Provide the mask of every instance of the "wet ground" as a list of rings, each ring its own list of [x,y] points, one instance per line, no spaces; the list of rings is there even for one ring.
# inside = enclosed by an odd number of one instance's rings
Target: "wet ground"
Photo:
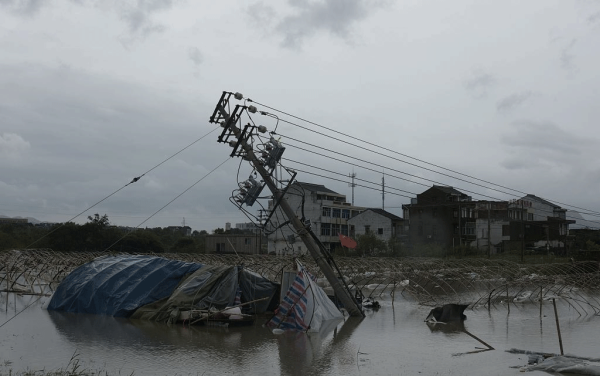
[[[431,307],[420,306],[412,302],[396,299],[393,304],[389,296],[377,298],[382,307],[377,311],[367,311],[363,320],[353,318],[331,323],[319,333],[286,333],[277,335],[262,326],[262,320],[249,327],[232,328],[175,326],[101,316],[47,311],[41,307],[48,297],[8,295],[1,294],[0,302],[0,375],[29,370],[54,370],[68,367],[69,360],[75,355],[80,368],[106,372],[113,375],[230,375],[521,375],[519,368],[527,364],[527,356],[507,353],[510,348],[555,353],[560,352],[552,302],[544,302],[541,320],[539,304],[531,303],[511,305],[509,313],[506,305],[499,304],[496,309],[467,309],[464,328],[496,350],[471,353],[485,348],[480,342],[458,329],[439,325],[433,327],[423,322]],[[592,314],[581,316],[567,304],[557,301],[564,352],[587,357],[600,357],[600,317]],[[536,371],[528,374],[541,375],[547,373]]]

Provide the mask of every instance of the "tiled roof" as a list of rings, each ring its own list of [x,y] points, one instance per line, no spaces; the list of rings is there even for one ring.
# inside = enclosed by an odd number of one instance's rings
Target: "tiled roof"
[[[435,188],[444,192],[448,194],[456,194],[463,195],[463,193],[450,186],[447,186],[433,185],[433,188]]]
[[[536,196],[532,194],[528,194],[524,197],[528,198],[527,197],[533,200],[535,200],[539,202],[553,207],[554,208],[559,208],[561,207],[557,205],[546,200]]]
[[[376,208],[369,208],[364,211],[370,210],[378,214],[386,217],[394,221],[403,221],[404,219],[393,214],[382,209]]]

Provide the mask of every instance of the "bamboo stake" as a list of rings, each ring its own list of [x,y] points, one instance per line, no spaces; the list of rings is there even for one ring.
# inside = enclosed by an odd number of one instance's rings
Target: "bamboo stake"
[[[540,320],[542,317],[542,312],[543,296],[543,288],[544,287],[540,286],[540,296],[539,300],[540,304]]]
[[[562,355],[564,355],[562,340],[559,322],[556,305],[555,300],[555,298],[552,299],[553,302],[555,317],[558,335],[561,354]]]
[[[479,338],[469,332],[465,329],[464,332],[484,345],[490,350],[495,350],[494,348]]]

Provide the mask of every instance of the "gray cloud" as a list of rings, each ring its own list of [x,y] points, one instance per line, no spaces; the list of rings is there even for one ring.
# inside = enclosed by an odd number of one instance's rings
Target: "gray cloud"
[[[590,137],[582,137],[569,132],[550,121],[538,121],[524,120],[513,123],[511,132],[501,137],[502,144],[511,149],[510,156],[501,163],[504,168],[511,169],[535,168],[565,166],[575,163],[581,158],[585,151],[594,145],[598,141]]]
[[[351,40],[352,28],[358,23],[364,20],[374,11],[386,5],[386,1],[370,0],[326,0],[318,1],[296,0],[288,0],[288,4],[292,7],[294,13],[284,16],[274,27],[274,32],[283,35],[281,45],[290,48],[300,48],[305,40],[320,32],[327,32],[348,42]],[[260,2],[254,4],[247,8],[247,12],[254,24],[262,28],[274,18],[276,11]]]
[[[18,15],[25,16],[32,16],[38,13],[41,8],[46,5],[47,1],[41,0],[0,0],[0,7],[5,7],[11,12]]]
[[[263,29],[267,29],[273,22],[276,16],[276,13],[272,6],[266,5],[262,2],[258,2],[251,5],[247,7],[246,12],[249,17],[252,24],[255,27]]]
[[[58,69],[50,69],[35,64],[1,65],[0,87],[11,88],[0,92],[0,122],[3,128],[0,137],[0,193],[3,215],[10,215],[17,206],[21,214],[52,221],[65,220],[114,191],[211,130],[213,126],[201,121],[212,111],[213,103],[196,105],[179,100],[139,85],[63,66]],[[215,132],[106,201],[92,212],[106,213],[123,224],[136,225],[187,188],[228,157],[228,151],[215,141],[219,134]],[[215,221],[237,220],[242,214],[228,201],[229,195],[223,192],[223,187],[235,187],[236,163],[228,163],[164,210],[146,225],[153,227],[180,223],[185,215],[187,222],[196,229],[213,229]],[[212,154],[217,158],[205,158]]]
[[[573,61],[575,57],[575,55],[571,52],[574,46],[577,41],[574,37],[568,45],[561,50],[560,60],[560,64],[562,68],[566,70],[571,71],[576,68],[575,67]]]
[[[157,13],[172,8],[174,0],[139,0],[133,3],[129,2],[118,3],[118,12],[122,20],[126,21],[128,28],[128,35],[119,37],[124,47],[129,48],[137,40],[143,40],[152,34],[165,32],[166,26],[153,20],[153,16]]]
[[[587,19],[589,23],[594,23],[600,20],[600,12],[597,12],[587,17]]]
[[[204,59],[203,55],[200,50],[196,47],[190,47],[188,50],[188,56],[191,61],[197,66],[201,65],[203,63]]]
[[[495,85],[496,81],[495,77],[488,73],[478,70],[473,72],[470,78],[465,81],[465,87],[474,97],[481,98],[486,96],[489,89]]]
[[[523,91],[525,92],[515,93],[510,95],[498,101],[496,107],[497,107],[497,111],[502,112],[506,112],[511,110],[521,105],[533,96],[533,93],[530,91]]]

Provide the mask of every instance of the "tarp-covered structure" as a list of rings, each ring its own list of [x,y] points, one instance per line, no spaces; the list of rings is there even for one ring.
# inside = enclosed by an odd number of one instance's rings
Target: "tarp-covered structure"
[[[285,296],[276,311],[276,313],[266,326],[277,329],[318,332],[329,320],[338,320],[344,318],[341,312],[318,284],[315,277],[301,264],[297,261],[297,273]]]
[[[162,321],[171,321],[178,318],[181,312],[193,310],[218,310],[242,304],[242,313],[259,314],[275,308],[278,303],[279,285],[239,266],[213,266],[167,259],[155,256],[139,255],[119,255],[102,257],[77,268],[61,282],[48,305],[48,309],[79,313],[88,313]]]

